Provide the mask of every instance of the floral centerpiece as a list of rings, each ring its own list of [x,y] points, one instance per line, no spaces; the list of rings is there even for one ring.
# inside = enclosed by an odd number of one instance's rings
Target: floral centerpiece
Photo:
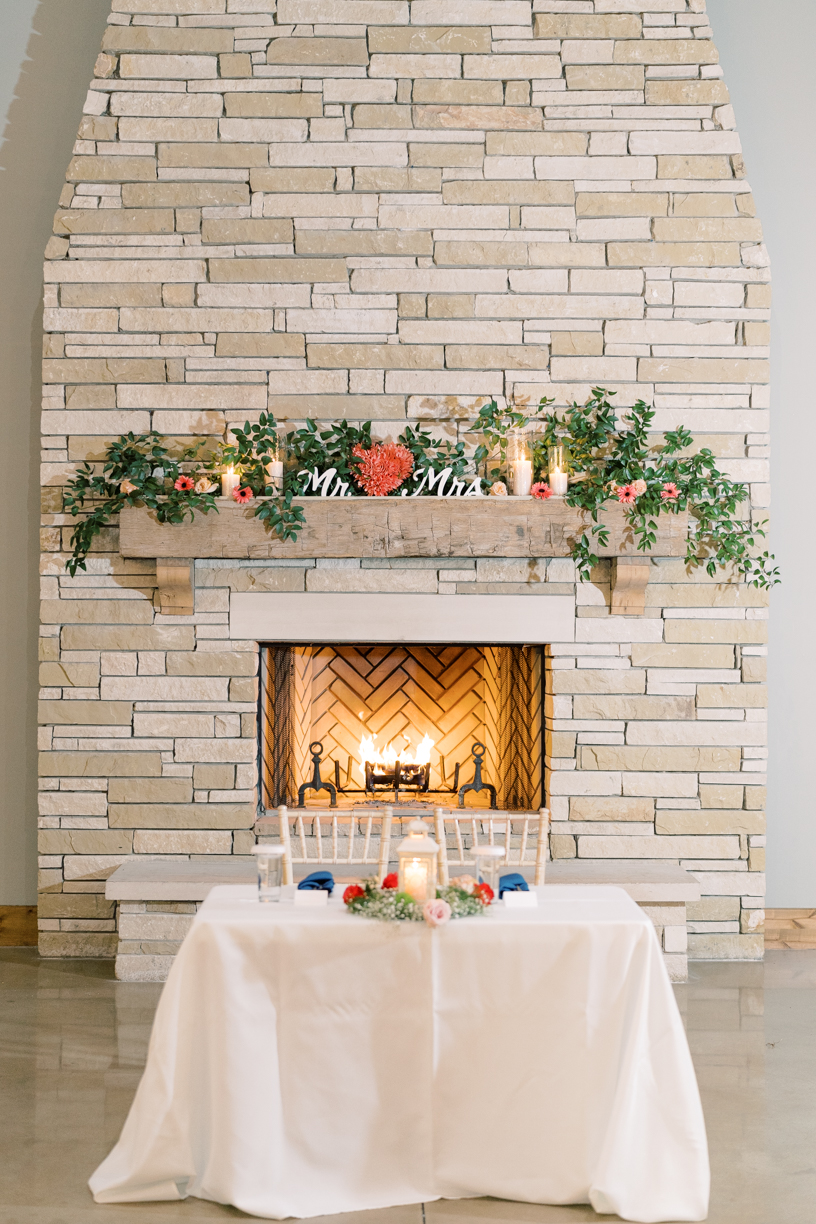
[[[344,891],[343,900],[349,912],[382,921],[424,921],[432,927],[444,925],[452,918],[460,918],[483,914],[494,898],[493,889],[467,875],[452,879],[449,885],[438,887],[436,899],[427,901],[421,906],[409,893],[398,891],[398,878],[396,872],[386,876],[381,886],[373,878],[348,886]]]

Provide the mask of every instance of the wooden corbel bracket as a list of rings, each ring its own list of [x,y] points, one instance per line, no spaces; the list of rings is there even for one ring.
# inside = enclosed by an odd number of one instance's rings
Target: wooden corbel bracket
[[[651,569],[651,563],[648,556],[618,557],[613,559],[612,572],[611,611],[612,615],[643,615],[645,611],[645,597]]]
[[[160,612],[165,615],[190,616],[194,611],[193,562],[190,558],[157,558],[156,563],[158,604]]]

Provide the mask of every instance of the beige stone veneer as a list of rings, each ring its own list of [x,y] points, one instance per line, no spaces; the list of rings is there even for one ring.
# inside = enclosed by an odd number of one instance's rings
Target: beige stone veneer
[[[269,591],[576,594],[575,643],[553,644],[548,657],[547,756],[554,856],[676,861],[700,880],[704,899],[688,906],[691,956],[750,958],[762,955],[766,597],[724,575],[687,574],[681,559],[654,559],[645,618],[609,615],[609,561],[582,587],[568,559],[212,560],[197,564],[195,615],[172,618],[154,610],[155,565],[119,555],[116,529],[104,532],[83,576],[64,572],[72,520],[62,513],[62,488],[80,460],[99,458],[107,440],[129,429],[215,437],[267,408],[286,421],[374,418],[384,436],[420,420],[455,439],[481,396],[552,395],[561,406],[602,383],[624,407],[640,395],[657,406],[656,429],[686,424],[732,477],[750,483],[752,512],[762,517],[768,501],[768,262],[702,0],[276,0],[169,0],[115,0],[46,253],[43,443],[40,944],[46,956],[114,955],[116,915],[103,881],[128,855],[219,856],[247,852],[255,813],[256,642],[230,639],[230,592]]]

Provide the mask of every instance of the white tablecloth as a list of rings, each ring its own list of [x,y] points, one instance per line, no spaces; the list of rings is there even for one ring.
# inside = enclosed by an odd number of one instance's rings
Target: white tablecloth
[[[337,894],[323,910],[258,903],[250,886],[214,888],[181,947],[159,1003],[144,1074],[119,1142],[89,1181],[97,1203],[201,1197],[267,1218],[306,1217],[447,1198],[482,1196],[549,1204],[585,1203],[632,1221],[699,1221],[707,1215],[709,1174],[704,1122],[686,1039],[653,928],[634,902],[618,888],[550,885],[539,891],[539,909],[501,909],[432,930],[423,923],[384,924],[346,914]]]

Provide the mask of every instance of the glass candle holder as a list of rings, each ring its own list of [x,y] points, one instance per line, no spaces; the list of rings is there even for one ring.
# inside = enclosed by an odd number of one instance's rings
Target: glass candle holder
[[[275,448],[270,454],[270,458],[266,465],[267,481],[274,495],[282,495],[284,488],[284,473],[287,445],[287,436],[284,429],[278,428]]]
[[[256,857],[258,884],[258,896],[260,902],[280,902],[285,849],[283,845],[274,843],[256,845],[252,850]]]
[[[513,496],[528,496],[532,485],[533,468],[530,441],[525,430],[521,429],[515,429],[508,435],[508,461],[511,487]]]
[[[571,465],[571,459],[568,446],[562,443],[551,447],[548,454],[548,482],[553,495],[558,496],[563,496],[568,492],[569,473]]]
[[[438,845],[428,834],[428,828],[423,821],[417,819],[410,822],[408,835],[398,846],[398,890],[410,894],[419,905],[436,898]]]
[[[234,468],[230,466],[221,473],[221,494],[222,498],[232,498],[233,490],[240,486],[241,479],[240,475]]]
[[[494,845],[473,846],[473,852],[476,863],[476,872],[478,882],[487,884],[493,891],[494,899],[498,900],[498,886],[500,863],[506,857],[504,848]]]

